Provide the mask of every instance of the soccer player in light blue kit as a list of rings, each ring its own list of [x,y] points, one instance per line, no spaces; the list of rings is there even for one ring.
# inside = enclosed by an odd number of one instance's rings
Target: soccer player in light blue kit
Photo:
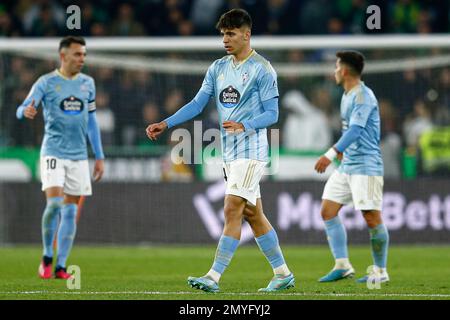
[[[159,123],[148,125],[147,135],[153,141],[164,131],[193,118],[202,112],[210,99],[214,98],[219,113],[222,141],[222,152],[224,164],[224,176],[226,183],[226,192],[224,209],[225,223],[222,235],[219,241],[213,265],[205,277],[188,277],[188,283],[191,287],[210,292],[219,292],[218,284],[221,276],[230,262],[239,243],[243,218],[248,221],[253,231],[257,244],[270,263],[275,275],[266,288],[261,288],[260,291],[277,291],[293,287],[295,282],[294,277],[286,265],[279,243],[277,235],[263,212],[259,184],[269,158],[266,128],[278,121],[278,94],[276,74],[268,61],[250,48],[250,39],[252,22],[248,13],[241,9],[234,9],[222,15],[216,26],[223,36],[223,43],[228,55],[216,61],[209,67],[201,88],[193,100],[170,117]]]
[[[364,58],[361,53],[354,51],[341,51],[336,54],[337,58],[335,73],[336,83],[344,88],[345,92],[342,97],[341,104],[341,113],[343,134],[337,143],[331,148],[317,161],[315,168],[317,172],[323,173],[327,167],[336,157],[342,161],[339,168],[333,172],[326,184],[323,192],[321,214],[324,220],[327,237],[333,255],[335,259],[335,266],[330,272],[318,281],[323,282],[330,282],[353,276],[355,272],[349,260],[347,245],[347,238],[345,229],[339,218],[338,213],[342,206],[353,204],[356,210],[361,210],[364,218],[368,225],[374,266],[368,270],[369,274],[357,280],[359,282],[375,281],[379,283],[390,281],[386,270],[389,240],[388,231],[382,220],[381,215],[383,188],[383,163],[379,146],[380,140],[380,118],[378,102],[372,90],[361,81],[361,75],[364,65]]]
[[[99,128],[97,123],[95,111],[95,86],[93,78],[80,72],[84,64],[86,54],[85,41],[82,37],[67,36],[60,41],[59,50],[61,64],[60,68],[40,77],[33,86],[29,94],[17,110],[17,118],[23,118],[34,119],[37,113],[37,107],[42,103],[45,126],[45,132],[41,149],[40,169],[42,184],[42,190],[46,193],[47,204],[42,217],[43,256],[38,272],[39,276],[44,279],[56,278],[67,279],[71,277],[66,271],[66,261],[70,253],[76,232],[76,220],[77,206],[81,196],[92,195],[86,141],[88,136],[95,155],[94,177],[95,181],[101,180],[104,170],[104,159]],[[52,275],[53,251],[53,243],[56,232],[58,233],[57,240],[57,248],[58,252],[54,275]]]

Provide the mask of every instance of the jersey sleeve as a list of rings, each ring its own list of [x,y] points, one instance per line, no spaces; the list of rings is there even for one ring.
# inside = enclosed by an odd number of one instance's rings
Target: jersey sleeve
[[[368,119],[372,111],[375,107],[374,105],[363,103],[357,103],[352,111],[351,115],[350,116],[349,127],[353,125],[356,125],[361,127],[365,127]]]
[[[34,106],[37,108],[43,99],[44,99],[46,90],[47,82],[46,78],[42,75],[33,85],[29,93],[23,102],[19,107],[25,107],[29,105],[32,101],[33,100],[35,101]]]
[[[201,87],[199,91],[201,91],[210,96],[214,96],[215,88],[214,82],[215,78],[215,69],[216,63],[214,62],[208,69],[204,79]]]
[[[260,72],[260,75],[257,80],[257,83],[259,91],[259,96],[261,101],[266,101],[268,100],[279,96],[277,81],[277,76],[274,70],[272,68],[272,71],[265,71],[265,70]]]
[[[96,93],[95,82],[93,78],[91,78],[89,84],[89,90],[88,107],[88,111],[91,112],[95,111],[96,109],[96,102],[95,104]]]

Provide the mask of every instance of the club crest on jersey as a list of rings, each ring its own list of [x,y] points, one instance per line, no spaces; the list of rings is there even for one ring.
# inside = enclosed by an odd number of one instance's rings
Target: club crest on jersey
[[[220,94],[219,99],[222,105],[227,108],[232,108],[236,106],[239,103],[240,99],[240,95],[239,91],[234,88],[231,85],[226,88],[220,92]]]
[[[242,82],[244,86],[246,82],[247,82],[249,78],[249,74],[246,72],[242,74]]]
[[[82,112],[84,108],[84,105],[82,100],[76,97],[72,96],[69,97],[64,99],[63,99],[60,104],[60,108],[63,112],[67,114],[74,115],[78,114]]]

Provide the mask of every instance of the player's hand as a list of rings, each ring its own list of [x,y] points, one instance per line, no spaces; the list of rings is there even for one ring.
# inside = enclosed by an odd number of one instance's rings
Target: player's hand
[[[94,175],[94,181],[97,182],[102,178],[104,171],[104,160],[100,159],[95,161],[94,170],[93,177]]]
[[[326,171],[326,169],[331,163],[331,162],[327,157],[323,156],[322,155],[316,163],[315,168],[315,169],[318,173],[322,173]]]
[[[167,127],[167,123],[164,121],[154,124],[150,124],[146,129],[146,133],[149,139],[153,141],[157,140],[158,136],[163,133],[166,129]]]
[[[24,109],[24,114],[23,112],[24,117],[28,118],[29,119],[34,119],[37,113],[37,111],[34,105],[35,104],[35,100],[33,99],[31,103]]]
[[[338,152],[336,158],[341,162],[343,159],[343,153],[342,152]]]
[[[224,121],[222,124],[223,128],[225,129],[227,133],[240,133],[245,131],[245,127],[241,124],[243,123],[239,123],[232,121]]]

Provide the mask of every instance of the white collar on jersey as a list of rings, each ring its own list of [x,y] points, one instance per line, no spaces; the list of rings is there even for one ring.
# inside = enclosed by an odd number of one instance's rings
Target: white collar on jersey
[[[55,73],[61,77],[66,80],[73,80],[77,78],[79,74],[80,73],[78,73],[72,77],[70,78],[62,74],[59,70],[60,69],[55,69]]]
[[[256,54],[256,52],[253,48],[250,53],[245,59],[240,62],[237,63],[237,65],[233,56],[231,56],[231,60],[233,67],[237,69],[238,68],[242,65],[255,54]]]

